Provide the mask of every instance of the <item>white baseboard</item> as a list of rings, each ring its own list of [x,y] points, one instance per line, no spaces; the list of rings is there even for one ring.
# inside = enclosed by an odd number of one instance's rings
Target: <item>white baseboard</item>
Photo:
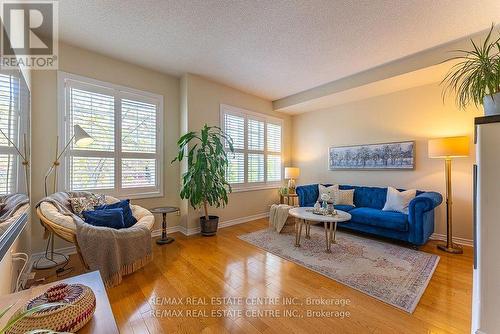
[[[171,227],[167,227],[167,234],[178,232],[181,232],[181,226],[179,225],[178,225]],[[160,237],[163,229],[159,228],[158,229],[152,230],[151,235],[153,237]]]
[[[269,212],[266,212],[257,214],[224,221],[219,223],[219,228],[224,228],[239,224],[240,224],[255,220],[269,217]],[[167,233],[179,232],[187,236],[194,235],[200,233],[200,227],[187,228],[180,225],[167,228]],[[161,229],[156,229],[152,231],[152,236],[155,237],[161,236]]]
[[[262,213],[234,219],[225,221],[219,223],[219,228],[223,228],[235,225],[240,224],[259,219],[261,219],[269,217],[269,212],[264,212]]]
[[[473,246],[473,240],[462,238],[457,237],[453,237],[453,243],[459,244],[467,246]],[[433,240],[446,241],[447,238],[445,234],[433,233],[429,238]]]

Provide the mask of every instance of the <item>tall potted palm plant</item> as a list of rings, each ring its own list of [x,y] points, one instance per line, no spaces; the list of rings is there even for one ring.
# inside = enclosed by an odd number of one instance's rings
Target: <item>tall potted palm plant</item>
[[[452,91],[456,93],[456,103],[460,109],[464,109],[472,102],[477,106],[483,104],[485,115],[489,115],[500,114],[500,36],[493,37],[494,28],[493,24],[486,38],[482,44],[478,44],[471,40],[472,50],[456,50],[458,55],[447,60],[448,61],[453,60],[458,61],[450,70],[441,83],[445,85],[443,92],[443,99],[448,92]]]
[[[218,228],[219,217],[208,214],[208,207],[211,206],[219,207],[224,206],[228,203],[228,195],[232,190],[226,179],[226,171],[228,164],[228,158],[226,150],[230,152],[234,152],[232,139],[218,127],[206,125],[198,132],[190,132],[180,137],[177,143],[178,147],[178,155],[171,162],[187,160],[187,170],[182,177],[182,186],[180,194],[182,199],[188,199],[192,207],[196,209],[203,207],[204,215],[200,217],[201,234],[207,236],[215,235]]]

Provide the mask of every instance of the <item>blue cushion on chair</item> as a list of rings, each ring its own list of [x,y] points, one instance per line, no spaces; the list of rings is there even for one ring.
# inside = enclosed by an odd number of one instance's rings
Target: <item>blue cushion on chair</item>
[[[107,204],[96,207],[95,210],[112,209],[116,208],[120,208],[123,209],[124,227],[128,228],[134,225],[137,221],[137,219],[133,216],[132,211],[130,207],[130,201],[131,200],[127,199],[111,204]]]
[[[86,223],[95,226],[106,227],[118,229],[124,228],[124,217],[122,208],[115,208],[113,209],[105,209],[90,211],[83,211],[82,214],[84,218]]]
[[[384,211],[376,209],[370,208],[356,208],[349,211],[352,216],[351,221],[362,224],[375,226],[399,231],[408,231],[408,215],[402,213],[391,211]]]

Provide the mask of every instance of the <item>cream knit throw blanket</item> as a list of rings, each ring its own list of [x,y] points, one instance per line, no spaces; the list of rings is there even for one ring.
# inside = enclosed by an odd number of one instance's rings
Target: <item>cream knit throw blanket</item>
[[[294,207],[284,204],[274,204],[271,206],[270,213],[269,224],[271,228],[275,229],[279,234],[285,225],[288,218],[288,211]]]
[[[58,192],[41,200],[37,205],[44,201],[52,203],[58,210],[61,214],[72,216],[76,227],[76,238],[83,258],[90,270],[99,270],[107,288],[120,284],[123,276],[130,274],[142,267],[152,260],[151,233],[147,227],[141,226],[133,226],[129,228],[117,229],[93,226],[84,222],[83,220],[72,212],[69,197],[89,196],[89,192]]]

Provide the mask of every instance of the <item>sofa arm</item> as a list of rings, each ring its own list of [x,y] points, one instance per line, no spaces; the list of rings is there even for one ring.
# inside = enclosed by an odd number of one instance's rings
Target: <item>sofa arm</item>
[[[412,211],[415,212],[418,206],[425,212],[434,209],[442,203],[443,198],[441,194],[436,192],[424,192],[414,198],[409,204],[409,212],[412,216]]]
[[[306,206],[313,204],[317,201],[319,195],[318,184],[312,184],[308,185],[302,185],[297,187],[296,190],[299,200],[299,205],[302,207]]]
[[[421,245],[425,244],[434,231],[434,209],[442,203],[442,195],[436,192],[424,192],[414,198],[409,205],[409,242],[417,245]]]

